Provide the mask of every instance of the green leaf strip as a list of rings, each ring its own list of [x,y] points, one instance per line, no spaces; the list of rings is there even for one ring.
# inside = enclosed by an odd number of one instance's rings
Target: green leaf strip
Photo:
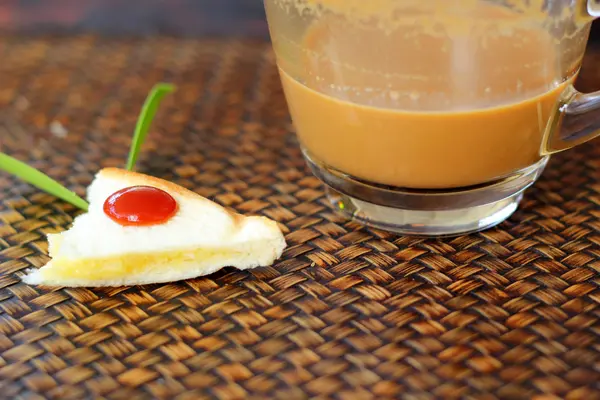
[[[145,140],[150,128],[152,122],[155,116],[161,101],[165,95],[174,91],[176,86],[164,83],[160,83],[155,85],[147,97],[140,114],[137,122],[130,150],[126,167],[127,170],[132,171],[135,167],[141,147]]]
[[[18,160],[3,153],[0,153],[0,169],[4,170],[12,174],[26,182],[75,206],[85,211],[88,209],[88,203],[76,194],[40,171]]]

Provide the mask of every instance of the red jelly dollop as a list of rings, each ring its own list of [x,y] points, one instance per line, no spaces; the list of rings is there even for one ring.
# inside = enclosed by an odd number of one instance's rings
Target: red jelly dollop
[[[178,207],[177,203],[173,197],[168,193],[158,188],[146,186],[133,186],[118,191],[113,194],[105,201],[103,209],[106,215],[116,222],[124,226],[147,226],[160,224],[166,222],[176,214]]]

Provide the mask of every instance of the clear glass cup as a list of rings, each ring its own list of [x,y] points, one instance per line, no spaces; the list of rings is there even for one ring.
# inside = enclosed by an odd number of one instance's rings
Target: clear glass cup
[[[573,87],[586,47],[591,23],[600,9],[595,1],[575,0],[264,0],[271,36],[289,109],[304,155],[314,174],[326,184],[329,198],[336,209],[367,225],[406,234],[432,236],[453,235],[482,230],[502,222],[516,210],[524,192],[541,175],[549,156],[597,136],[600,131],[600,94],[580,94]]]

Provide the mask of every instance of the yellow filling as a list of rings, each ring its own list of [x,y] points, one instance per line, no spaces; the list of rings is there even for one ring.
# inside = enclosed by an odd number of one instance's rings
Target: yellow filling
[[[199,249],[190,251],[170,252],[161,252],[146,254],[130,254],[112,257],[88,259],[71,259],[60,257],[54,258],[51,268],[42,268],[41,272],[46,279],[72,279],[96,281],[119,279],[136,275],[155,272],[164,268],[168,268],[172,271],[185,271],[189,266],[189,262],[204,263],[232,258],[240,252],[224,249]]]

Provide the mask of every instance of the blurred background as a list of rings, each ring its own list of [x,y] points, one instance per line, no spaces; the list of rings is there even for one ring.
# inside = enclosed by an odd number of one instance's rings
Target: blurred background
[[[261,0],[0,0],[0,29],[4,31],[26,33],[97,33],[105,35],[140,35],[161,34],[183,36],[236,36],[269,37],[264,16],[263,4]]]
[[[160,34],[180,36],[239,36],[268,38],[268,32],[264,16],[263,4],[261,0],[0,0],[0,30],[24,33],[96,33],[106,35],[143,35]],[[600,42],[600,25],[596,23],[592,31],[592,38],[595,43]]]

